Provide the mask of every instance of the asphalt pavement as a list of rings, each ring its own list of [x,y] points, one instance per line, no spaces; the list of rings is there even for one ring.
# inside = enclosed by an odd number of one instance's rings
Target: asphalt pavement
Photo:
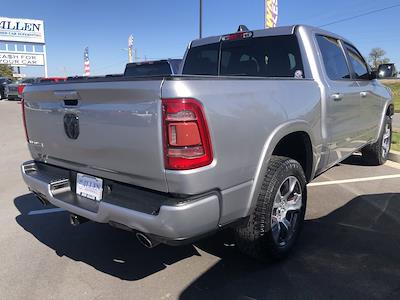
[[[132,233],[116,229],[104,224],[89,222],[76,227],[69,226],[68,213],[42,206],[26,188],[19,173],[19,165],[29,157],[24,137],[19,105],[15,102],[2,101],[0,108],[0,299],[241,299],[282,299],[287,298],[318,299],[322,298],[361,299],[400,299],[400,164],[390,162],[380,167],[372,167],[364,164],[360,157],[354,156],[320,176],[309,185],[307,215],[301,238],[294,253],[284,261],[272,263],[260,263],[240,254],[235,247],[231,232],[225,230],[214,236],[191,245],[179,247],[159,246],[153,249],[146,249],[138,243]]]

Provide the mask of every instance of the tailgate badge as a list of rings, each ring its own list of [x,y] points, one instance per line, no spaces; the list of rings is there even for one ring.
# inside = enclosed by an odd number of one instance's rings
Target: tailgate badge
[[[79,135],[79,118],[77,115],[70,113],[64,115],[64,129],[67,136],[71,139],[77,139]]]

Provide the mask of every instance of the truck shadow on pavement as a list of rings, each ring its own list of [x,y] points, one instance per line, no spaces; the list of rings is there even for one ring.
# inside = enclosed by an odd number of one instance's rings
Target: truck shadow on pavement
[[[346,159],[339,163],[340,166],[340,164],[345,165],[364,166],[377,166],[372,163],[368,162],[365,158],[360,155],[351,155]]]
[[[32,193],[15,198],[14,203],[21,214],[15,218],[17,223],[43,243],[54,250],[60,256],[66,256],[76,261],[80,261],[92,266],[98,270],[124,280],[138,280],[155,273],[180,260],[199,254],[193,246],[179,247],[171,247],[160,245],[152,249],[147,249],[138,242],[134,233],[114,228],[106,224],[88,222],[75,227],[69,224],[68,212],[61,212],[38,215],[27,215],[31,211],[53,208],[53,206],[42,206]]]
[[[233,245],[233,239],[230,231],[225,231],[195,244],[197,248],[220,258],[218,262],[194,281],[181,294],[180,299],[246,299],[303,298],[307,299],[322,298],[400,298],[400,194],[388,194],[361,195],[326,216],[305,222],[301,239],[292,255],[283,261],[263,264],[241,255]],[[66,256],[74,260],[86,263],[100,271],[125,280],[138,280],[157,272],[178,261],[200,254],[194,246],[170,247],[161,245],[153,249],[146,249],[137,242],[133,234],[104,225],[89,222],[76,227],[70,226],[65,212],[42,215],[28,215],[29,211],[44,209],[31,193],[16,198],[14,202],[21,214],[15,218],[19,225],[32,234],[41,242],[53,249],[60,256]]]

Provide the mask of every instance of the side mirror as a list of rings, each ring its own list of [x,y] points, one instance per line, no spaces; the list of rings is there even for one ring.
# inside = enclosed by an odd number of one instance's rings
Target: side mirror
[[[373,80],[378,78],[378,74],[377,71],[371,71],[369,76],[369,80]]]

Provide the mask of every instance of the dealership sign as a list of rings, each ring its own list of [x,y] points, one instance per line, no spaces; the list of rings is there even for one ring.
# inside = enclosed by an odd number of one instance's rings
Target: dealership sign
[[[44,64],[44,55],[42,54],[20,53],[18,53],[12,52],[14,53],[6,52],[0,52],[0,64],[6,64],[14,66],[43,66]]]
[[[29,66],[44,66],[45,77],[47,77],[47,69],[46,48],[45,41],[44,24],[43,20],[0,17],[0,41],[2,45],[2,51],[0,51],[0,64],[7,64],[14,67]]]
[[[0,17],[0,41],[28,42],[31,43],[38,43],[45,44],[44,31],[44,25],[42,20],[22,19],[14,18]]]

